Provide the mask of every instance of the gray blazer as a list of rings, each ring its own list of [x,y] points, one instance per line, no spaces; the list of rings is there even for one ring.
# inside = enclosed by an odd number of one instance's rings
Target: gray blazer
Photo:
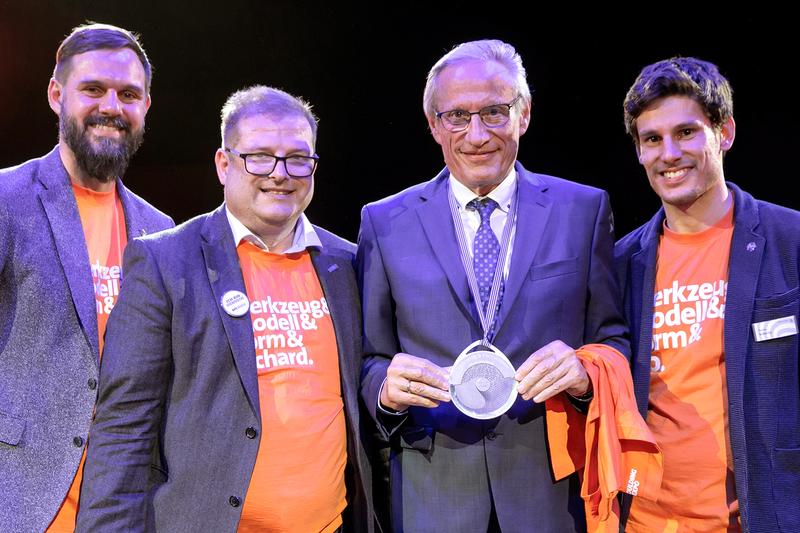
[[[56,148],[46,156],[0,171],[0,532],[43,531],[56,513],[76,473],[89,430],[97,391],[98,367],[98,336],[95,298],[87,249],[76,203],[68,175]],[[171,219],[128,190],[118,180],[117,185],[124,212],[128,239],[173,226]]]
[[[172,230],[130,242],[125,254],[126,281],[108,324],[96,418],[86,462],[77,531],[99,531],[236,532],[262,434],[270,428],[262,427],[252,325],[249,313],[239,317],[229,316],[219,303],[228,290],[246,291],[233,238],[223,205],[213,212],[196,218]],[[345,516],[346,530],[372,531],[369,466],[359,433],[358,377],[361,351],[359,300],[352,263],[355,246],[317,227],[322,249],[311,248],[311,257],[331,312],[339,355],[342,391],[348,434],[348,509]]]

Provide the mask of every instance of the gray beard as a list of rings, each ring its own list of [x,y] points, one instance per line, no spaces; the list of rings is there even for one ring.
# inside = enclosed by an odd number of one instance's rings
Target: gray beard
[[[112,118],[97,116],[92,116],[85,119],[83,128],[79,128],[76,118],[68,117],[59,121],[59,129],[62,137],[75,156],[78,165],[88,176],[104,183],[112,181],[124,175],[131,159],[143,142],[144,128],[136,132],[132,132],[128,123],[120,118]],[[95,145],[90,141],[88,130],[90,126],[99,124],[119,127],[128,133],[122,140],[101,138]]]

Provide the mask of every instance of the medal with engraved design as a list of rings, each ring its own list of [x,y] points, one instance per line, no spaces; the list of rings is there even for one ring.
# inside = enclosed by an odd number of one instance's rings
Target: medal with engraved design
[[[510,246],[511,230],[516,220],[517,210],[517,190],[515,190],[502,236],[502,240],[493,273],[491,273],[491,287],[488,292],[488,298],[484,303],[479,286],[473,260],[476,249],[471,259],[462,222],[452,188],[449,192],[449,201],[464,268],[482,326],[483,337],[466,346],[456,359],[450,371],[449,389],[453,403],[459,411],[475,419],[490,419],[500,416],[511,408],[518,394],[514,368],[507,356],[491,342],[500,300],[506,260]],[[474,247],[478,246],[479,227],[475,240]],[[485,223],[489,224],[488,214]]]

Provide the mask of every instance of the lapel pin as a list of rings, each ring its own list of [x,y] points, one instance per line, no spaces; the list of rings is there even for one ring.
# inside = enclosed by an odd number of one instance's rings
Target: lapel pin
[[[235,317],[240,317],[246,314],[249,308],[249,301],[246,295],[240,291],[236,290],[230,290],[225,292],[221,299],[221,305],[228,315]]]
[[[746,248],[748,252],[752,252],[755,251],[756,247],[756,243],[751,241],[747,244]]]

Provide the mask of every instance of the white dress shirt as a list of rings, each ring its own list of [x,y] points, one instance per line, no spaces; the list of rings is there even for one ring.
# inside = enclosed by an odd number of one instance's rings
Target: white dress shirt
[[[502,236],[508,217],[511,204],[516,187],[517,175],[513,166],[501,183],[486,196],[497,202],[498,206],[492,213],[490,217],[490,224],[498,242],[502,244]],[[460,182],[451,174],[449,178],[449,184],[455,198],[463,226],[465,236],[471,258],[473,254],[473,244],[475,235],[480,225],[480,215],[477,210],[466,207],[468,203],[478,197],[475,193]],[[515,225],[511,230],[509,246],[504,267],[504,279],[508,278],[514,239],[516,231]]]
[[[304,251],[308,247],[314,246],[321,248],[322,244],[312,225],[303,212],[296,223],[292,245],[281,254],[295,253]],[[240,221],[233,215],[226,205],[226,214],[232,233],[234,241],[238,247],[242,240],[246,240],[266,251],[270,252],[269,248],[264,241],[252,232]]]

